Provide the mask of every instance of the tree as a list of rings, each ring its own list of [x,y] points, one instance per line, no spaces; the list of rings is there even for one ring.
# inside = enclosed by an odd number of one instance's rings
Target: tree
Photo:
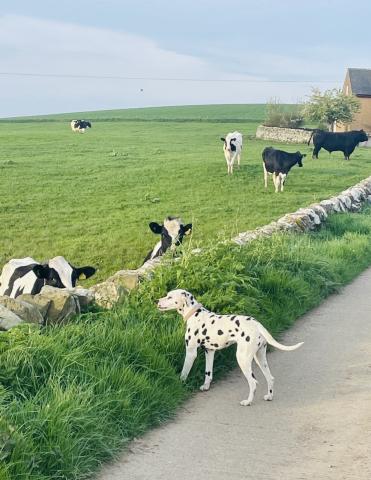
[[[355,115],[360,109],[360,103],[356,96],[350,95],[346,95],[339,89],[326,90],[323,94],[319,89],[313,89],[311,97],[304,107],[304,115],[310,120],[326,124],[330,131],[334,131],[335,122],[339,122],[345,124],[351,123]]]

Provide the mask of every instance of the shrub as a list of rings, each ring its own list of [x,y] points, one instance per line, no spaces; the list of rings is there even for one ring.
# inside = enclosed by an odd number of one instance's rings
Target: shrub
[[[266,117],[264,123],[265,126],[279,127],[292,128],[298,128],[303,125],[304,119],[301,107],[298,105],[283,106],[277,99],[273,99],[266,105]]]

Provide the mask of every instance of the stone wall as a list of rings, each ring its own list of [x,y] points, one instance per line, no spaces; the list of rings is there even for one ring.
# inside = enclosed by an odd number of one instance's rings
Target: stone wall
[[[70,290],[45,286],[38,295],[23,294],[13,300],[8,297],[0,297],[0,330],[7,330],[23,323],[33,323],[37,325],[44,325],[61,324],[68,321],[75,315],[88,310],[89,305],[95,304],[105,308],[111,308],[129,294],[131,290],[137,287],[141,280],[150,278],[155,268],[165,261],[168,261],[167,257],[160,257],[150,260],[137,270],[122,270],[117,272],[106,281],[86,289],[78,287]],[[330,214],[345,212],[357,212],[366,203],[371,203],[371,176],[364,180],[335,196],[285,215],[267,225],[239,234],[231,241],[240,245],[245,245],[258,238],[280,232],[288,232],[303,233],[320,228]],[[197,254],[202,253],[202,249],[196,249],[191,252]]]
[[[276,127],[270,127],[262,125],[257,127],[256,136],[257,139],[269,140],[288,143],[307,143],[312,133],[312,130],[306,129],[299,129]]]

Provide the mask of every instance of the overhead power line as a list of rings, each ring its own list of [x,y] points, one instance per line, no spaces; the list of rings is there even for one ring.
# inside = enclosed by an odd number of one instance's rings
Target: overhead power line
[[[309,84],[327,83],[330,84],[338,83],[338,80],[308,80],[286,79],[233,79],[203,78],[169,77],[157,77],[135,76],[107,75],[96,75],[74,74],[46,73],[16,72],[0,72],[0,76],[19,77],[59,78],[82,79],[116,80],[135,81],[153,81],[192,82],[237,83],[272,83]]]

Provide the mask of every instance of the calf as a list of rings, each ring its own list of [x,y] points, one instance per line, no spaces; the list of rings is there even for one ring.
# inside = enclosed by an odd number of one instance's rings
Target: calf
[[[276,194],[280,188],[282,193],[286,178],[291,168],[297,163],[299,167],[303,167],[302,160],[307,154],[301,154],[299,151],[295,153],[290,153],[283,151],[274,149],[273,147],[266,147],[262,152],[264,175],[265,188],[267,188],[267,180],[268,174],[272,174]]]
[[[313,141],[314,147],[312,157],[318,159],[318,154],[322,147],[329,152],[338,151],[342,151],[344,155],[344,159],[348,160],[358,143],[367,141],[368,137],[364,130],[345,132],[339,132],[337,133],[320,130],[314,130],[309,139],[308,146],[313,136]]]
[[[192,231],[192,224],[184,225],[180,217],[167,216],[164,221],[163,226],[155,222],[152,222],[148,225],[153,233],[161,235],[161,239],[147,255],[144,260],[144,262],[162,255],[169,249],[174,249],[182,243],[184,235],[189,235]]]
[[[72,131],[81,133],[85,133],[85,131],[87,128],[91,128],[91,124],[89,121],[81,120],[72,120],[70,124],[71,126]]]
[[[25,293],[35,294],[39,293],[44,285],[49,285],[58,288],[74,288],[78,279],[83,279],[91,277],[96,272],[95,268],[88,266],[79,268],[73,267],[62,255],[49,260],[46,264],[41,264],[30,257],[19,259],[12,259],[4,266],[0,278],[0,295],[6,295],[15,298],[19,295]]]
[[[230,133],[225,137],[221,137],[221,140],[224,142],[223,147],[224,154],[227,164],[228,174],[233,174],[233,167],[235,159],[237,158],[238,166],[240,168],[240,160],[242,149],[242,134],[237,131]]]

